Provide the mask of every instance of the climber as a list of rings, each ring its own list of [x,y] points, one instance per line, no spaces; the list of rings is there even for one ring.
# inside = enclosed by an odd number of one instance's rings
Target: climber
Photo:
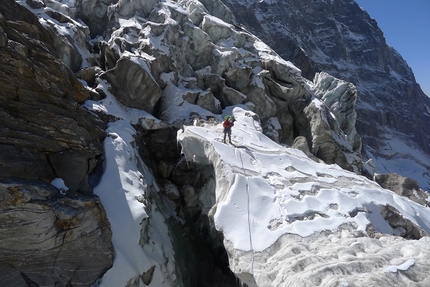
[[[228,133],[229,143],[231,143],[231,129],[234,124],[235,118],[232,116],[227,116],[223,119],[225,119],[223,123],[224,131],[224,137],[223,142],[226,143],[226,136]]]

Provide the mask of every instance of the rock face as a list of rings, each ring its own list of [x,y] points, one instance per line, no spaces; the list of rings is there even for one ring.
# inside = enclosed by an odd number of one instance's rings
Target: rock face
[[[0,176],[2,180],[0,202],[1,209],[0,224],[2,246],[0,280],[6,286],[89,286],[112,265],[113,252],[109,222],[97,196],[91,194],[93,185],[97,180],[96,167],[101,167],[103,155],[102,141],[105,136],[105,123],[82,108],[80,104],[89,99],[90,93],[74,75],[70,68],[55,56],[58,51],[57,38],[52,36],[51,31],[43,26],[35,15],[14,1],[8,0],[2,2],[0,9],[0,113],[2,120],[0,127]],[[62,178],[68,188],[67,195],[60,195],[59,190],[48,183],[57,178]]]
[[[378,173],[397,173],[413,178],[425,189],[430,189],[429,143],[430,127],[424,124],[430,121],[430,99],[424,94],[415,80],[413,73],[407,64],[395,50],[386,44],[383,33],[373,19],[353,1],[292,0],[286,1],[243,1],[227,0],[226,4],[234,14],[237,22],[245,26],[284,58],[289,60],[299,67],[306,78],[313,79],[316,73],[324,71],[338,78],[351,82],[357,87],[357,130],[363,140],[363,157],[375,159]],[[411,169],[405,170],[403,164],[401,168],[395,165],[396,161],[405,161]],[[424,153],[426,160],[421,160]]]
[[[398,174],[379,174],[375,176],[375,181],[383,187],[393,191],[400,195],[407,197],[412,200],[420,204],[425,206],[429,206],[429,195],[419,187],[418,183],[410,178],[404,177]]]
[[[107,270],[112,264],[113,251],[110,240],[111,236],[110,225],[104,210],[98,198],[93,195],[76,194],[72,196],[64,196],[59,194],[57,189],[51,185],[42,183],[38,181],[1,181],[0,186],[0,238],[2,242],[0,265],[0,280],[4,286],[89,286]]]
[[[103,153],[101,142],[105,135],[104,130],[105,124],[81,108],[78,103],[82,103],[89,98],[89,93],[72,73],[69,68],[51,54],[54,50],[48,31],[40,25],[34,14],[12,1],[6,1],[0,9],[0,24],[6,44],[1,48],[2,60],[0,64],[0,83],[2,87],[0,94],[1,112],[3,119],[1,126],[0,149],[0,169],[2,178],[38,179],[49,182],[56,177],[62,177],[71,191],[90,192],[91,188],[88,183],[88,175],[92,173],[100,157]]]
[[[112,83],[113,90],[117,97],[124,105],[147,111],[147,112],[152,113],[157,102],[161,96],[162,91],[161,89],[152,77],[151,73],[147,70],[148,64],[143,61],[140,64],[136,59],[121,58],[116,64],[114,68],[108,71],[105,75],[108,80]]]

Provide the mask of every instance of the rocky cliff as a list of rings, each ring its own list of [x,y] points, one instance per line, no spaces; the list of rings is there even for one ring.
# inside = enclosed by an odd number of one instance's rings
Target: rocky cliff
[[[7,244],[2,248],[0,279],[21,286],[240,286],[239,278],[250,286],[284,286],[313,286],[322,282],[335,286],[341,281],[326,274],[351,274],[347,282],[353,282],[367,272],[375,271],[372,281],[384,287],[396,281],[428,283],[425,268],[427,234],[430,230],[427,220],[427,198],[415,182],[395,175],[377,178],[380,184],[416,201],[398,196],[360,175],[374,178],[372,163],[364,163],[361,156],[362,140],[355,127],[360,114],[355,110],[359,86],[312,67],[316,62],[311,60],[299,69],[235,21],[237,15],[220,1],[148,1],[114,0],[98,1],[6,0],[0,8],[0,52],[4,60],[0,63],[2,134],[0,138],[1,200],[0,234]],[[253,190],[267,192],[264,196],[256,192],[255,210],[279,210],[283,216],[270,218],[265,214],[255,226],[259,230],[280,235],[273,241],[263,241],[255,250],[235,242],[216,218],[229,218],[225,222],[240,224],[246,209],[245,201],[233,202],[240,212],[238,217],[216,213],[243,178],[256,178]],[[220,154],[213,150],[222,134],[219,123],[225,115],[239,110],[237,128],[242,127],[240,141]],[[283,203],[291,199],[304,209],[297,211],[266,205],[282,197],[265,196],[271,192],[286,193]],[[289,235],[288,229],[300,225],[313,224],[320,221],[328,222],[323,229]],[[248,214],[248,223],[237,229],[243,235],[251,234],[253,228]],[[337,246],[349,263],[337,265],[339,258],[333,246]],[[371,190],[381,195],[375,204],[367,195]],[[361,194],[367,194],[358,204],[345,202],[344,198],[362,198]],[[203,136],[194,134],[189,126],[202,126]],[[255,155],[256,147],[271,158],[262,160]],[[323,199],[331,183],[336,196]],[[247,161],[231,163],[244,150]],[[249,267],[251,255],[259,270]],[[315,270],[310,281],[306,268]],[[404,183],[401,189],[395,189],[396,182]],[[330,248],[317,250],[320,243]],[[390,245],[404,251],[395,253]],[[376,249],[375,264],[370,257]],[[421,212],[426,220],[416,219]],[[316,75],[310,80],[302,75]],[[351,248],[353,240],[361,243]]]
[[[89,286],[111,266],[114,253],[111,241],[110,224],[98,197],[92,194],[92,184],[97,183],[96,169],[102,165],[103,152],[102,141],[105,136],[105,123],[81,108],[80,104],[90,98],[90,94],[75,76],[69,66],[55,56],[61,52],[55,49],[57,38],[53,37],[50,30],[40,24],[38,17],[13,1],[3,1],[0,10],[0,97],[2,121],[0,125],[0,187],[1,193],[0,214],[0,229],[2,245],[0,253],[0,281],[2,286]],[[60,190],[50,184],[55,178],[63,178],[68,190]]]
[[[400,54],[386,44],[383,33],[379,28],[376,21],[372,18],[352,0],[320,1],[307,0],[293,1],[247,1],[225,0],[226,4],[235,15],[237,22],[245,26],[284,58],[289,60],[299,67],[306,78],[313,80],[315,73],[323,71],[352,83],[357,87],[358,94],[356,107],[357,113],[357,130],[363,141],[363,158],[374,159],[378,173],[399,173],[414,179],[426,190],[430,190],[429,143],[430,126],[423,124],[430,121],[430,99],[424,94],[415,80],[413,72]]]
[[[0,281],[2,286],[89,286],[111,267],[114,253],[111,243],[111,233],[109,221],[99,199],[93,195],[76,194],[67,196],[61,195],[53,185],[38,181],[31,181],[9,180],[0,182],[1,214],[0,237],[2,242],[0,268]]]

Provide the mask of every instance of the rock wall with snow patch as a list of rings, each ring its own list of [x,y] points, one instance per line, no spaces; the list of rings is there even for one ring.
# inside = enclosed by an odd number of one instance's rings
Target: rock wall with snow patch
[[[99,198],[91,193],[98,180],[103,161],[103,146],[106,124],[97,117],[82,109],[80,105],[90,98],[90,93],[75,76],[70,67],[76,65],[65,58],[76,54],[68,54],[65,49],[58,50],[58,38],[52,36],[50,28],[42,25],[43,21],[28,10],[13,1],[3,1],[0,8],[0,112],[2,119],[0,126],[0,237],[1,242],[0,259],[0,281],[2,286],[90,286],[112,266],[114,254],[110,224]],[[65,26],[72,25],[69,20],[61,17]],[[61,16],[51,10],[53,17]]]

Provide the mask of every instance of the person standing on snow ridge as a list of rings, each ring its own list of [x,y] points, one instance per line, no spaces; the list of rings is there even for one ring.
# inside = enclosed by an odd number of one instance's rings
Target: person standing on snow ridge
[[[225,144],[226,140],[226,135],[228,134],[229,139],[229,143],[231,143],[231,129],[233,125],[234,127],[234,121],[235,121],[234,117],[230,116],[228,116],[223,123],[224,131],[224,139],[223,141]]]

